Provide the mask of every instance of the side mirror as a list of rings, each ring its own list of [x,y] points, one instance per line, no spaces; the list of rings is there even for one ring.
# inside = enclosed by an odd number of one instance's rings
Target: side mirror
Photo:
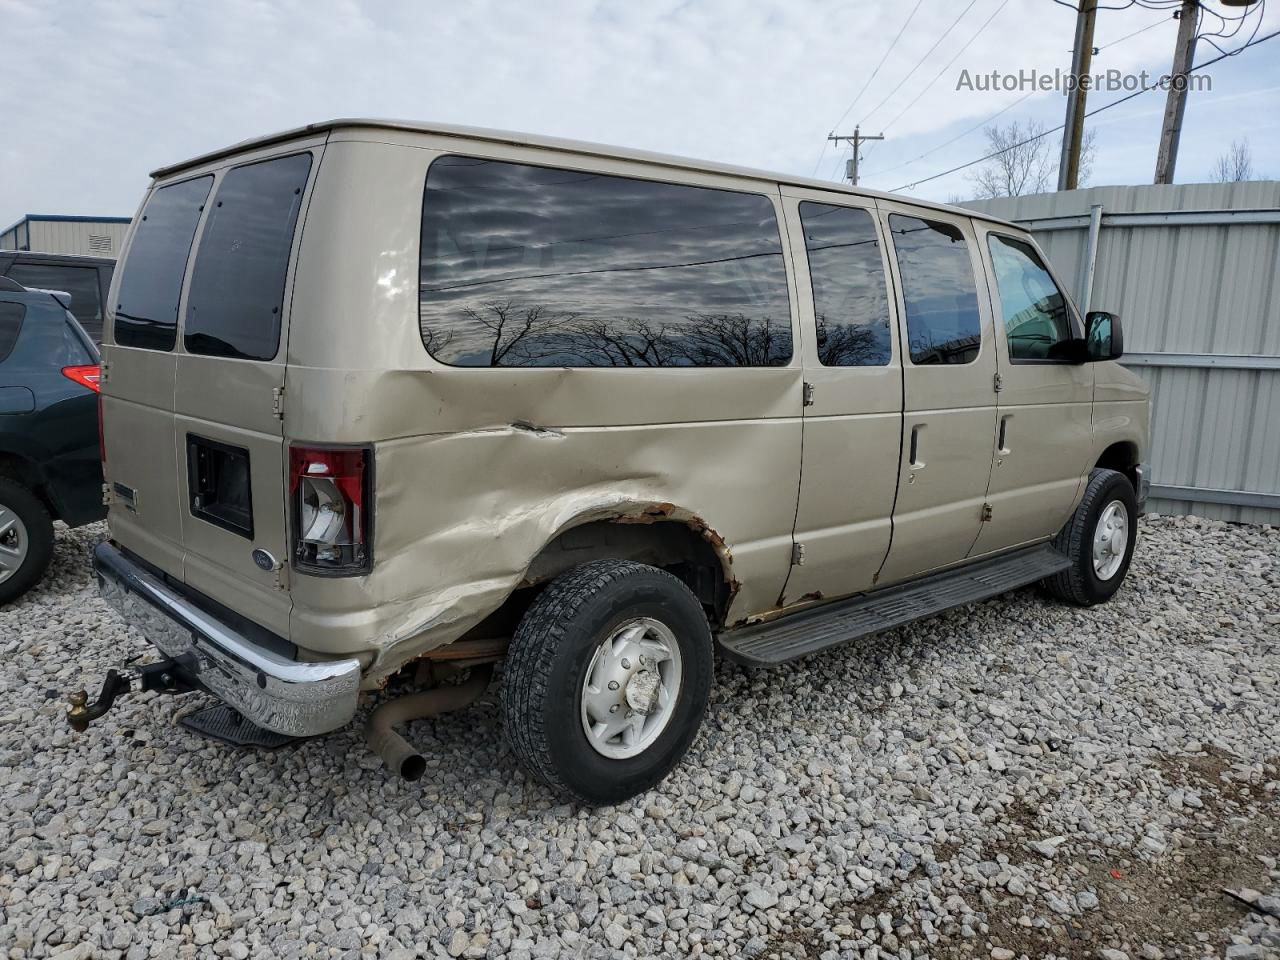
[[[1087,314],[1085,324],[1086,328],[1085,343],[1088,362],[1093,362],[1119,359],[1123,354],[1123,331],[1120,316],[1104,311],[1093,311]]]

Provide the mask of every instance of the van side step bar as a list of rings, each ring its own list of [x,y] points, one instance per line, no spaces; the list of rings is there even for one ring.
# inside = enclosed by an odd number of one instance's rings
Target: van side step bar
[[[1069,566],[1069,559],[1046,543],[897,585],[858,595],[758,625],[745,627],[720,635],[719,644],[725,656],[735,661],[752,667],[773,666],[954,608],[983,600],[1056,574]]]

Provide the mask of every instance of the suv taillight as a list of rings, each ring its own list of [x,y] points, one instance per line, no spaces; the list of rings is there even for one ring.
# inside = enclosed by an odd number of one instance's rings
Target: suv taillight
[[[61,372],[64,376],[80,385],[89,389],[96,393],[100,391],[100,368],[98,364],[92,365],[80,365],[63,367]]]
[[[291,446],[290,451],[290,493],[293,535],[293,555],[296,566],[310,572],[337,575],[356,575],[367,571],[371,563],[372,508],[371,491],[371,452],[370,448]]]

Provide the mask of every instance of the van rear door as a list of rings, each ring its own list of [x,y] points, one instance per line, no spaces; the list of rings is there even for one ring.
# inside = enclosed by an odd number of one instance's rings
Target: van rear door
[[[172,352],[171,394],[147,398],[157,406],[163,401],[168,424],[164,434],[154,422],[122,434],[109,420],[107,459],[114,482],[127,462],[135,473],[146,473],[148,461],[169,474],[171,512],[153,521],[181,544],[181,576],[188,585],[281,635],[288,636],[287,525],[285,465],[282,418],[289,305],[293,268],[306,206],[322,148],[322,140],[274,148],[269,154],[235,157],[216,168],[191,249]],[[117,395],[143,394],[147,388],[136,380],[135,371],[112,368],[111,381]],[[129,287],[132,253],[123,266],[122,292]],[[139,447],[137,454],[120,451],[121,469],[117,469],[117,448]],[[150,203],[168,187],[157,188]]]

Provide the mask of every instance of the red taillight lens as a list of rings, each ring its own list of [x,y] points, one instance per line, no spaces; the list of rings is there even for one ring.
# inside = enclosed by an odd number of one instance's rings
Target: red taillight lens
[[[69,379],[97,393],[100,389],[100,367],[96,365],[81,365],[79,366],[70,366],[62,368],[63,375]]]
[[[370,563],[371,524],[370,475],[371,451],[367,448],[333,448],[290,446],[290,496],[294,537],[294,558],[299,567],[316,571],[351,575],[366,571]]]

